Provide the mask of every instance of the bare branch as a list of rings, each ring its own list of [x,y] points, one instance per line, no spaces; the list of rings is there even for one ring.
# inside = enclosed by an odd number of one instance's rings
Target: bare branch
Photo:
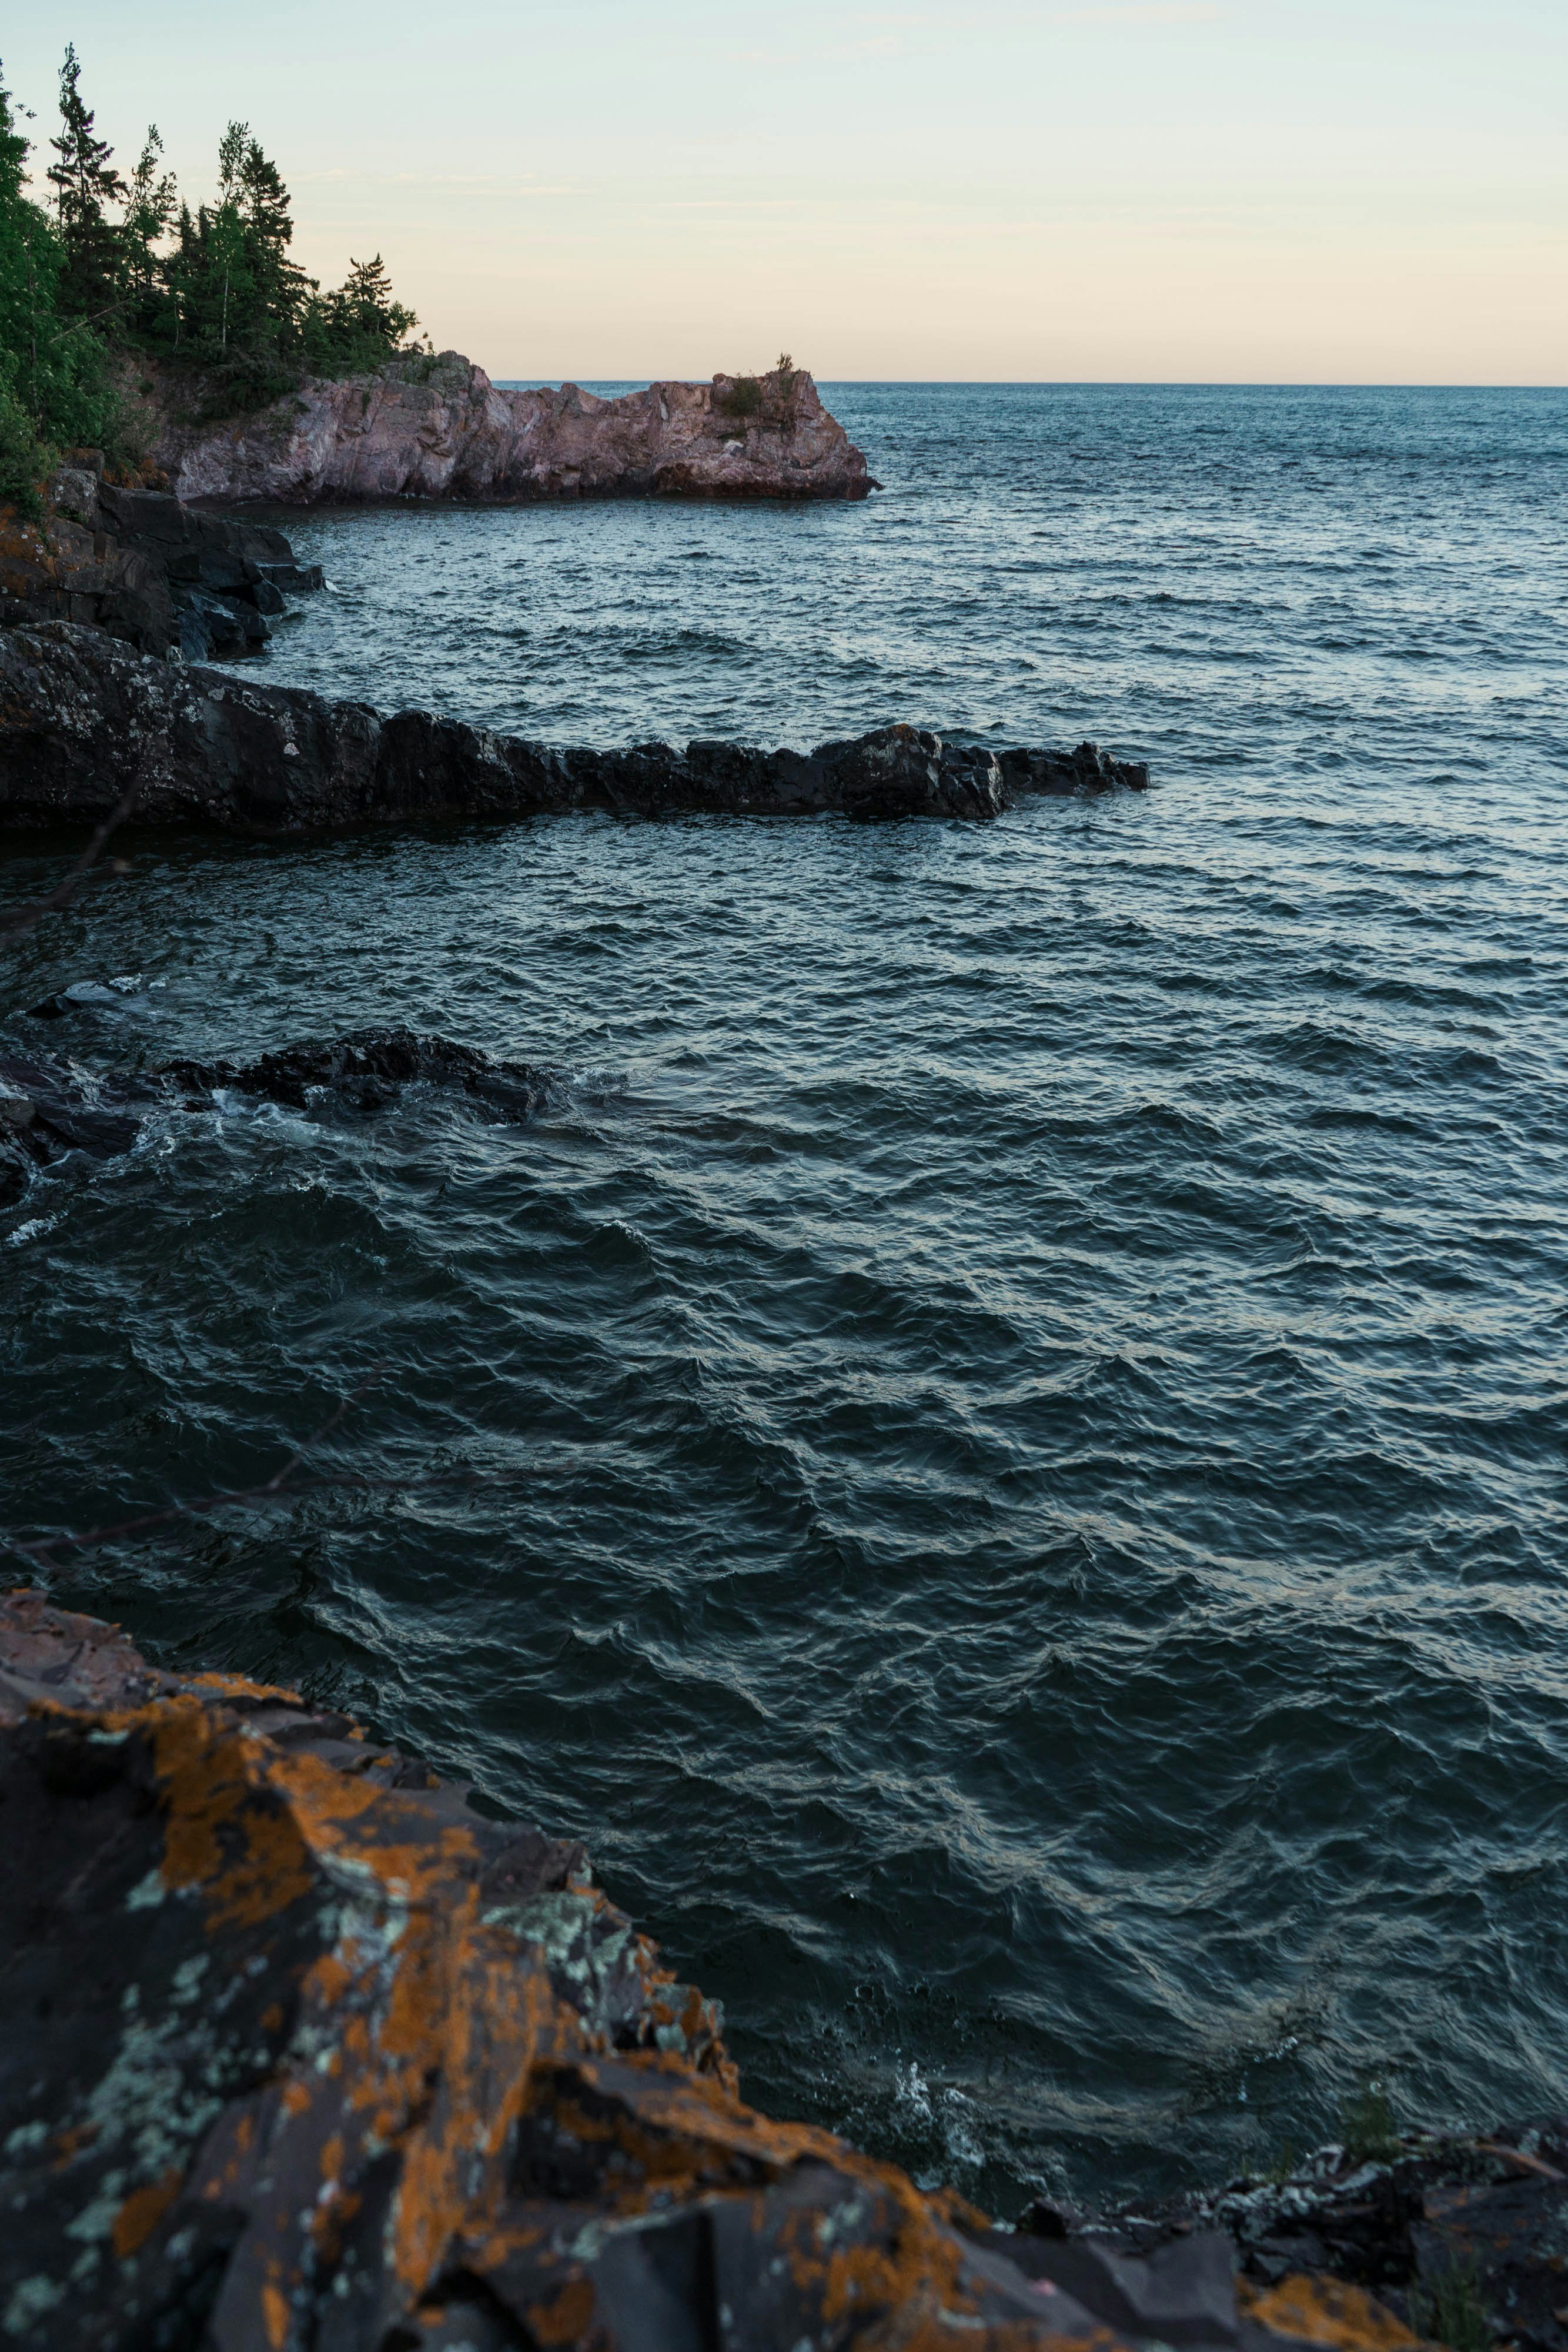
[[[84,851],[57,888],[47,898],[0,913],[0,937],[20,940],[36,929],[47,914],[68,905],[100,858],[110,837],[131,815],[152,765],[151,750],[143,757],[134,779],[108,817],[97,828]]]
[[[325,1422],[282,1465],[269,1479],[251,1487],[225,1491],[192,1502],[176,1504],[125,1521],[94,1527],[78,1535],[67,1531],[25,1542],[12,1536],[2,1538],[17,1555],[39,1562],[57,1548],[67,1546],[79,1550],[184,1519],[204,1517],[222,1508],[245,1503],[267,1504],[329,1489],[387,1490],[467,1482],[472,1473],[412,1481],[373,1479],[352,1474],[332,1475],[290,1484],[291,1475],[381,1377],[386,1367],[378,1366],[341,1402]]]

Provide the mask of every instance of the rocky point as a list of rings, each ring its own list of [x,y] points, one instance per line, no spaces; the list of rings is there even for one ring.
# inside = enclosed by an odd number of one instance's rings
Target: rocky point
[[[165,378],[154,399],[160,422],[154,456],[178,495],[186,499],[304,503],[414,497],[513,503],[616,496],[860,500],[874,487],[862,455],[822,404],[810,373],[784,365],[757,378],[716,375],[709,383],[669,381],[606,399],[572,383],[541,390],[507,390],[459,352],[395,359],[370,376],[306,381],[298,392],[256,413],[214,425],[182,416],[180,381]]]
[[[384,718],[369,706],[142,656],[93,627],[51,623],[0,632],[0,828],[39,827],[107,814],[133,784],[138,824],[204,824],[280,836],[329,828],[437,819],[498,819],[591,809],[638,814],[802,815],[831,812],[855,818],[994,818],[1024,793],[1096,793],[1148,785],[1146,766],[1116,761],[1091,743],[1068,751],[960,746],[906,724],[800,752],[699,740],[681,750],[657,741],[611,751],[539,744],[413,710]]]

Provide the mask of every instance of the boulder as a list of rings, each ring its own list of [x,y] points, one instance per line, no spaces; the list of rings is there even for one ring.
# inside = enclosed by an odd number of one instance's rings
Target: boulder
[[[253,1062],[179,1060],[127,1073],[88,1071],[62,1055],[18,1054],[0,1048],[0,1207],[21,1196],[34,1170],[49,1169],[72,1151],[104,1160],[131,1149],[152,1112],[210,1109],[219,1091],[303,1109],[317,1103],[339,1112],[371,1114],[393,1107],[405,1086],[420,1082],[464,1097],[477,1115],[497,1124],[527,1121],[541,1110],[549,1090],[549,1074],[518,1063],[493,1060],[475,1049],[399,1028],[362,1030],[330,1041],[311,1040],[264,1054]],[[78,983],[28,1008],[31,1018],[51,1022],[95,1006],[121,1004],[135,990],[134,981]]]

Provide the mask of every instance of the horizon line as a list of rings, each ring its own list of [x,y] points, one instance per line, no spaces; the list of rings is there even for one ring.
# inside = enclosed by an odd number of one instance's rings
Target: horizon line
[[[1174,390],[1379,391],[1419,391],[1465,393],[1513,391],[1548,393],[1568,392],[1568,381],[1551,383],[1524,380],[1511,382],[1406,379],[1281,378],[1267,377],[1226,378],[981,377],[860,376],[818,373],[807,367],[816,383],[896,387],[916,385],[937,388]],[[497,388],[613,383],[645,385],[662,382],[706,383],[713,380],[713,373],[651,374],[645,372],[580,373],[538,372],[521,375],[493,374],[483,370]]]

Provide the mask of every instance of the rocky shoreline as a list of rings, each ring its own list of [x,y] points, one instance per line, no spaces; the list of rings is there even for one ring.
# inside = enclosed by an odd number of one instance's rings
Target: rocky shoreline
[[[261,653],[287,599],[321,589],[320,567],[298,565],[287,538],[273,527],[204,512],[167,493],[113,486],[90,453],[56,477],[44,525],[0,516],[0,830],[35,830],[107,816],[134,786],[137,825],[204,825],[272,836],[413,821],[504,819],[587,809],[650,816],[686,814],[987,820],[1031,794],[1074,796],[1146,788],[1149,771],[1084,742],[1073,750],[960,746],[904,723],[802,752],[725,742],[646,743],[614,751],[549,746],[410,710],[384,717],[371,707],[215,672],[202,664]]]
[[[155,460],[182,499],[297,503],[415,498],[513,503],[626,496],[677,499],[862,499],[874,486],[862,455],[822,405],[810,373],[784,364],[754,379],[717,374],[708,383],[667,381],[609,400],[572,384],[537,392],[499,388],[462,353],[447,352],[395,359],[370,376],[308,380],[297,393],[259,412],[216,425],[183,421],[175,404],[175,386],[154,378]]]
[[[656,1948],[595,1886],[580,1844],[475,1813],[464,1790],[295,1693],[219,1674],[175,1675],[151,1667],[119,1630],[23,1591],[0,1601],[0,2324],[24,2352],[926,2352],[961,2343],[982,2352],[1165,2352],[1186,2347],[1237,2352],[1408,2352],[1421,2342],[1563,2352],[1568,2221],[1568,2125],[1326,2150],[1291,2175],[1148,2211],[1085,2216],[1042,2205],[1008,2231],[946,2189],[932,2195],[819,2127],[774,2122],[742,2105],[717,2007],[661,1965]]]
[[[856,818],[993,818],[1028,793],[1075,794],[1147,787],[1147,767],[1115,761],[1090,743],[1071,752],[1024,748],[991,752],[902,724],[805,753],[699,740],[681,751],[659,742],[612,751],[545,746],[412,710],[383,719],[371,707],[140,656],[99,629],[59,622],[0,632],[0,828],[14,831],[103,818],[135,784],[134,822],[143,825],[206,825],[282,837],[327,829],[421,821],[501,819],[593,809],[657,817],[685,813],[796,816],[831,813]]]

